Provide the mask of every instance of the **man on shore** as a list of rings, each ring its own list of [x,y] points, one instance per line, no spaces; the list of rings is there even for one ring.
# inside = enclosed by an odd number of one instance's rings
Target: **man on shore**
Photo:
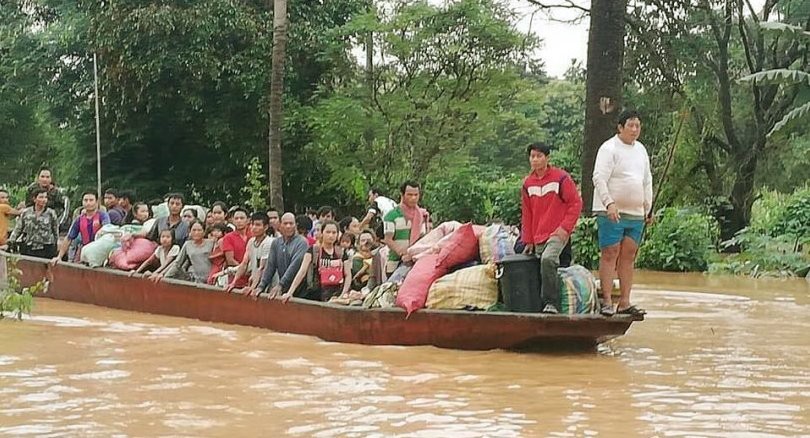
[[[557,270],[560,265],[560,256],[574,229],[582,209],[582,201],[575,184],[567,171],[549,165],[550,146],[542,143],[532,143],[527,149],[531,172],[524,180],[522,188],[521,214],[522,240],[525,244],[524,254],[534,254],[540,257],[541,271],[541,285],[542,313],[559,314],[560,301],[559,296],[560,285]]]
[[[10,217],[19,215],[21,213],[10,205],[10,199],[9,192],[4,189],[0,189],[0,249],[6,245],[8,238]]]
[[[82,196],[83,211],[81,215],[74,220],[67,234],[67,238],[62,241],[57,256],[52,259],[51,264],[55,265],[67,254],[72,242],[81,236],[81,240],[77,248],[77,257],[81,247],[94,241],[96,234],[103,226],[111,223],[107,213],[98,210],[98,201],[97,194],[93,191],[85,191]],[[68,260],[72,262],[76,260]]]
[[[602,291],[602,313],[607,316],[617,313],[637,316],[644,315],[645,311],[631,304],[630,295],[632,287],[634,264],[645,224],[652,222],[651,211],[653,196],[650,160],[644,145],[637,141],[641,132],[640,115],[635,111],[626,110],[620,114],[617,127],[618,134],[603,143],[598,150],[593,176],[594,192],[592,209],[597,218],[599,244],[601,249],[599,272]],[[613,280],[617,272],[619,279],[621,296],[617,307],[614,311],[611,295]]]
[[[294,296],[298,291],[288,291],[301,266],[305,254],[309,247],[305,238],[296,232],[296,216],[292,213],[288,212],[281,216],[280,232],[283,235],[272,242],[267,263],[256,291],[256,295],[264,293],[269,288],[270,299],[291,292]],[[272,285],[275,276],[278,276],[278,284]]]
[[[51,169],[43,165],[40,169],[36,181],[29,185],[26,192],[25,206],[29,207],[34,205],[34,191],[38,189],[45,189],[48,196],[48,202],[46,207],[54,210],[59,218],[64,210],[64,198],[62,194],[58,189],[53,181]]]
[[[400,186],[401,197],[400,204],[384,216],[384,242],[389,249],[388,260],[386,264],[386,276],[390,276],[397,268],[402,263],[410,265],[413,258],[407,253],[408,248],[429,231],[428,224],[428,212],[418,205],[421,195],[419,182],[407,181]]]

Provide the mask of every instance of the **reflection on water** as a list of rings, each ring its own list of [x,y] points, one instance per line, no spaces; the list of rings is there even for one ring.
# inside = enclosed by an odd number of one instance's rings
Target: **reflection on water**
[[[540,355],[505,352],[465,352],[423,347],[372,347],[331,343],[308,337],[273,333],[263,330],[125,312],[49,300],[37,300],[36,315],[26,322],[0,321],[0,436],[245,436],[262,435],[379,437],[392,435],[418,437],[541,436],[810,436],[810,286],[802,280],[784,281],[708,277],[697,275],[640,274],[636,301],[650,311],[647,321],[633,325],[628,335],[601,346],[597,353]]]

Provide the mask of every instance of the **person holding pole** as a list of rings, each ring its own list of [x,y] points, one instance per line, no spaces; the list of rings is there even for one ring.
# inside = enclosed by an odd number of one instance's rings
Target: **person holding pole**
[[[631,304],[630,295],[632,287],[634,264],[643,233],[644,226],[652,221],[651,211],[653,202],[652,180],[650,160],[645,146],[637,140],[641,132],[641,119],[638,111],[626,110],[619,115],[617,127],[618,133],[603,143],[598,150],[593,175],[594,192],[592,210],[597,217],[598,238],[601,251],[599,273],[603,299],[601,313],[611,317],[614,313],[641,316],[645,311]],[[616,273],[619,279],[621,294],[618,305],[614,310],[611,294],[613,282]]]

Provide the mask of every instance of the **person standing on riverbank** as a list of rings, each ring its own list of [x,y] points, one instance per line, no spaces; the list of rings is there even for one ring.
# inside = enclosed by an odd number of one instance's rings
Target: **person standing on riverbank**
[[[11,216],[17,216],[21,212],[13,208],[10,204],[10,199],[9,192],[4,189],[0,189],[0,247],[5,247],[8,237],[9,220]]]
[[[567,172],[549,164],[550,146],[542,143],[533,143],[527,147],[527,151],[531,172],[524,180],[522,189],[521,218],[522,240],[525,244],[524,254],[534,254],[540,257],[541,271],[541,293],[543,313],[559,314],[559,279],[557,271],[560,265],[560,256],[574,229],[582,209],[582,201],[574,181]]]
[[[634,263],[641,240],[645,222],[650,224],[653,193],[650,160],[645,146],[637,140],[641,132],[641,119],[638,111],[626,110],[620,114],[617,127],[618,133],[603,143],[598,150],[593,175],[594,192],[592,209],[597,218],[599,244],[601,249],[599,272],[602,292],[602,313],[607,316],[618,314],[643,315],[645,311],[631,304],[630,297],[633,279]],[[619,277],[621,296],[617,307],[614,311],[611,294],[615,273]]]
[[[22,255],[51,259],[57,254],[58,230],[58,219],[55,211],[47,206],[49,201],[48,189],[41,187],[33,189],[31,196],[34,206],[23,208],[9,240],[18,244]]]
[[[30,207],[34,206],[35,191],[38,189],[44,189],[48,197],[47,207],[53,210],[59,218],[64,209],[64,197],[53,181],[51,169],[43,165],[38,173],[37,180],[28,186],[26,192],[25,206]]]

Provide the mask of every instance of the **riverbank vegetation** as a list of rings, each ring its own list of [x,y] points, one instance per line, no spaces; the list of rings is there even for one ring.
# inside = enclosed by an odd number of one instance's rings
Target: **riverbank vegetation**
[[[360,214],[368,187],[379,186],[391,193],[406,176],[424,181],[425,204],[438,219],[519,221],[518,187],[527,168],[524,145],[537,140],[553,143],[552,163],[568,170],[578,182],[591,177],[582,171],[586,76],[582,63],[573,62],[564,77],[550,78],[537,54],[542,41],[516,29],[517,13],[498,0],[461,0],[439,4],[419,1],[290,1],[284,85],[283,192],[288,211],[321,205],[341,206],[339,214]],[[197,2],[130,0],[113,2],[48,0],[1,2],[0,11],[0,152],[3,185],[24,186],[41,164],[53,165],[57,183],[73,192],[95,184],[95,128],[93,99],[93,55],[97,54],[100,83],[103,186],[134,189],[140,198],[151,199],[177,189],[189,195],[191,201],[208,204],[215,200],[266,205],[258,178],[268,166],[267,142],[272,40],[272,8],[264,1],[205,0]],[[751,11],[744,0],[675,2],[634,0],[627,6],[623,102],[644,114],[643,140],[652,158],[656,187],[661,179],[670,145],[675,144],[675,158],[658,202],[657,224],[649,229],[638,260],[641,268],[745,274],[801,274],[808,262],[810,124],[807,120],[810,85],[808,61],[810,6],[801,0],[769,1],[763,10]],[[575,237],[577,261],[592,267],[597,260],[593,220],[582,219]],[[685,120],[681,135],[674,139],[680,120]]]
[[[33,299],[36,294],[44,292],[45,288],[45,282],[41,281],[29,287],[23,287],[20,280],[22,273],[17,267],[13,258],[10,258],[5,261],[0,261],[7,264],[6,268],[5,278],[0,277],[0,319],[10,316],[21,321],[23,315],[30,314],[33,307]]]

